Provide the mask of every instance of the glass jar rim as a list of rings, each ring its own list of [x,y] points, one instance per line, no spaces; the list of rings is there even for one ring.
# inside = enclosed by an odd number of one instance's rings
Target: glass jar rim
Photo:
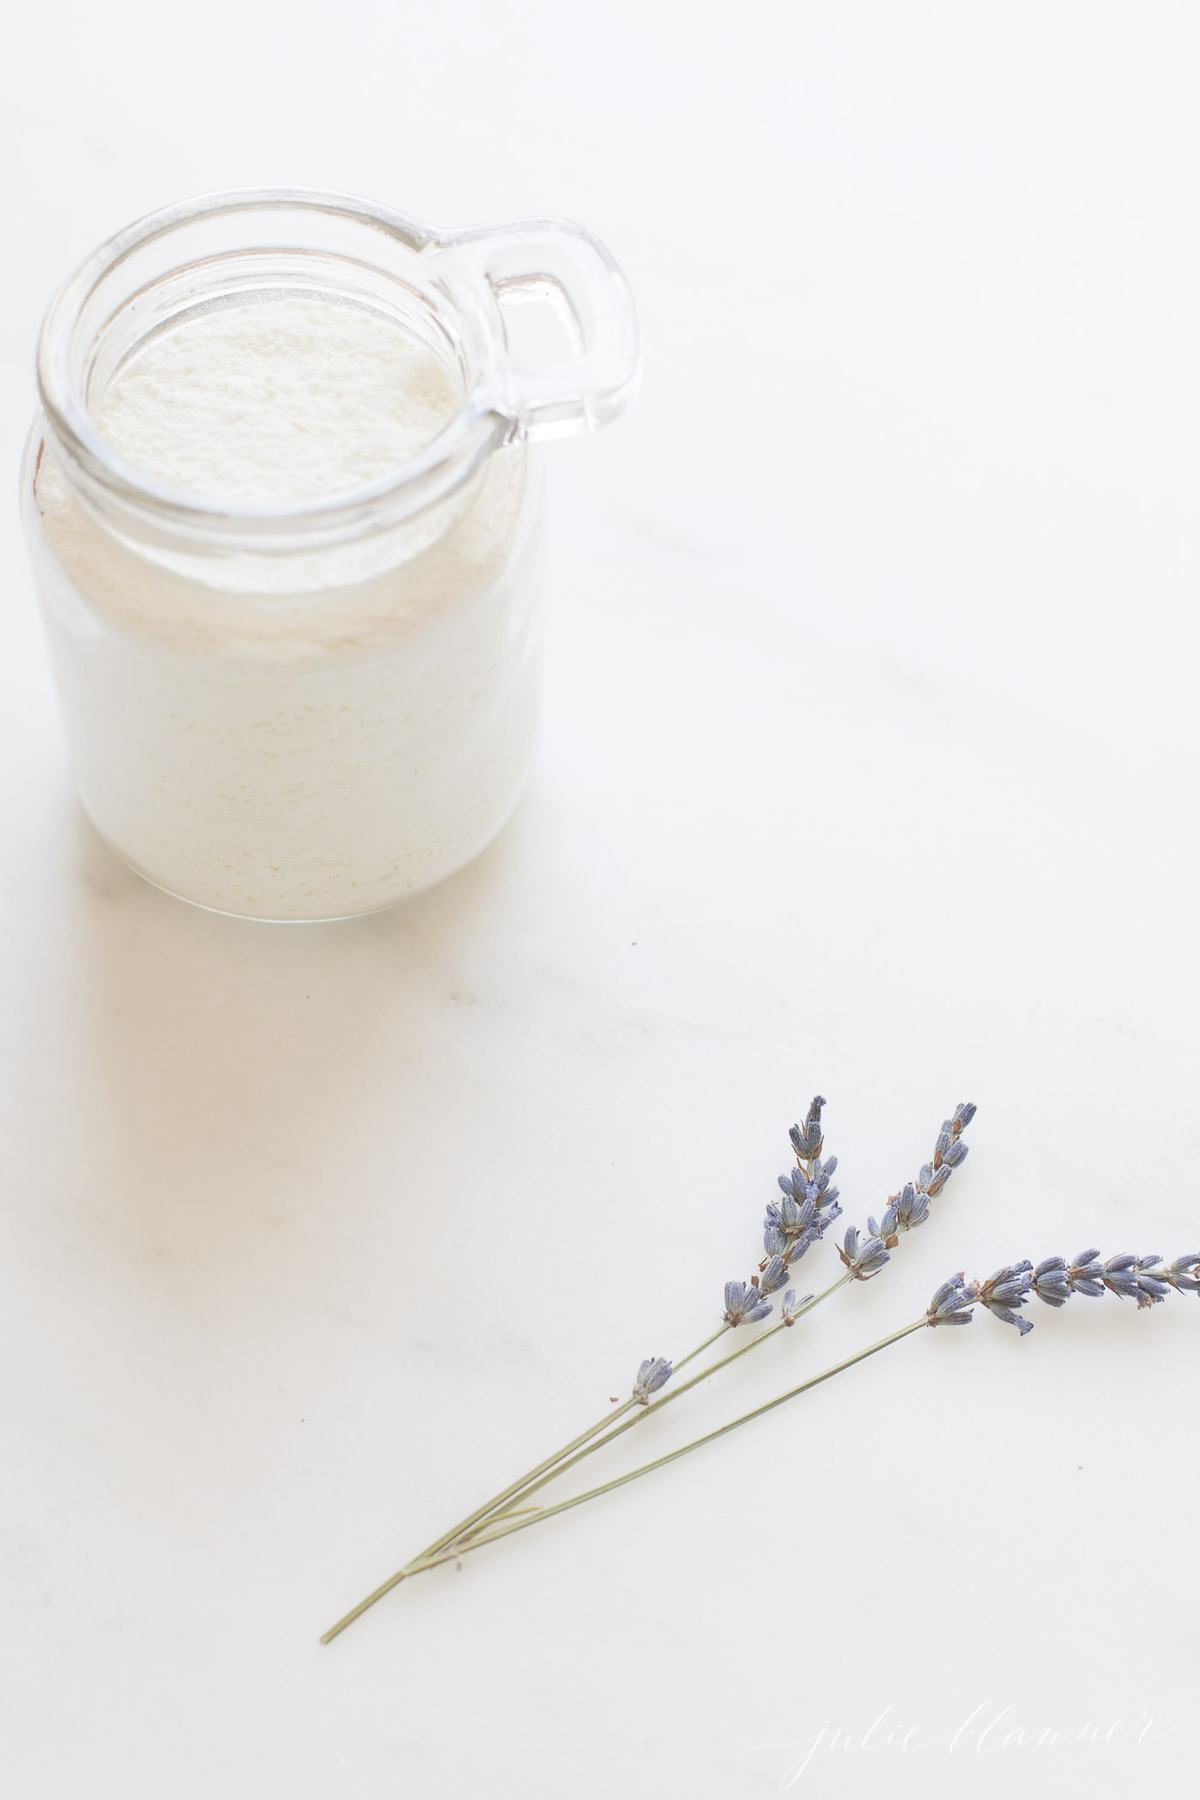
[[[51,437],[90,499],[106,512],[113,507],[173,534],[245,543],[292,542],[296,536],[339,539],[407,520],[448,498],[469,481],[493,450],[520,433],[520,422],[498,410],[485,387],[465,392],[463,405],[421,451],[375,480],[330,496],[279,502],[216,502],[174,488],[123,458],[106,440],[92,419],[72,353],[74,335],[89,301],[106,278],[140,250],[186,225],[224,215],[285,209],[329,215],[377,230],[417,255],[453,249],[457,234],[440,232],[398,211],[355,197],[307,189],[267,188],[223,191],[182,201],[147,214],[101,244],[62,285],[47,310],[39,337],[36,366],[39,395]],[[479,299],[458,282],[451,297],[476,345],[487,334]]]

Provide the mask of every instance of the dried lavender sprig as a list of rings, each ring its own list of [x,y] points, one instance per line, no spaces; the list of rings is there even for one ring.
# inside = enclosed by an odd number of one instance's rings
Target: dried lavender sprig
[[[1096,1298],[1108,1292],[1120,1298],[1133,1298],[1140,1309],[1162,1303],[1171,1291],[1200,1293],[1200,1253],[1185,1254],[1166,1264],[1159,1254],[1120,1253],[1101,1262],[1099,1250],[1088,1249],[1069,1263],[1062,1256],[1049,1257],[1036,1266],[1027,1261],[1001,1268],[983,1283],[967,1285],[960,1274],[939,1289],[930,1305],[930,1323],[969,1323],[972,1307],[979,1304],[1003,1322],[1014,1325],[1023,1336],[1033,1329],[1033,1323],[1019,1313],[1033,1295],[1057,1310],[1077,1294]],[[943,1317],[956,1283],[958,1290],[957,1306],[965,1310],[955,1316]]]
[[[871,1219],[871,1235],[860,1245],[857,1228],[848,1228],[845,1245],[837,1250],[847,1273],[813,1301],[789,1307],[784,1296],[783,1315],[769,1328],[648,1406],[643,1406],[628,1419],[613,1415],[604,1434],[592,1433],[587,1443],[556,1460],[520,1487],[509,1504],[490,1508],[460,1535],[463,1544],[478,1540],[497,1519],[506,1519],[531,1496],[664,1406],[751,1350],[852,1280],[866,1280],[890,1261],[882,1230],[893,1247],[900,1239],[896,1233],[918,1228],[930,1216],[930,1193],[939,1193],[969,1152],[961,1139],[978,1111],[973,1102],[960,1102],[938,1132],[932,1160],[889,1201],[880,1227]],[[837,1189],[828,1185],[838,1157],[829,1157],[827,1164],[796,1171],[809,1183],[803,1207],[791,1216],[800,1222],[794,1247],[784,1243],[784,1255],[772,1255],[750,1282],[726,1282],[723,1328],[735,1328],[744,1321],[760,1321],[772,1310],[760,1295],[782,1285],[789,1268],[838,1214]],[[820,1111],[826,1102],[818,1095],[811,1105],[804,1128],[792,1125],[792,1148],[813,1147],[813,1158],[821,1148]],[[773,1201],[766,1212],[765,1247],[772,1247],[772,1225],[786,1221]],[[786,1208],[791,1177],[780,1176]],[[817,1225],[820,1200],[827,1216]]]
[[[768,1255],[748,1281],[732,1280],[725,1284],[722,1329],[673,1367],[662,1358],[646,1360],[666,1367],[659,1370],[658,1387],[725,1332],[745,1323],[759,1323],[774,1311],[767,1297],[787,1286],[789,1267],[840,1213],[837,1190],[829,1185],[838,1163],[834,1156],[822,1164],[818,1159],[823,1143],[821,1115],[826,1102],[819,1094],[813,1098],[804,1125],[792,1125],[789,1135],[801,1165],[789,1175],[778,1178],[785,1200],[769,1203],[766,1233]],[[649,1396],[643,1393],[641,1370],[632,1397],[642,1405]],[[714,1364],[711,1373],[744,1352],[740,1350]],[[794,1307],[784,1323],[792,1323],[807,1306]],[[692,1380],[680,1393],[697,1384]],[[772,1214],[777,1228],[772,1230]]]
[[[493,1523],[460,1547],[464,1553],[597,1498],[661,1468],[751,1422],[880,1351],[925,1328],[970,1323],[974,1306],[983,1305],[998,1316],[1023,1302],[1032,1290],[1033,1265],[1020,1263],[1000,1270],[984,1284],[968,1283],[960,1272],[937,1289],[925,1314],[873,1344],[724,1425],[648,1463],[578,1495],[518,1518]],[[1149,1273],[1151,1281],[1180,1292],[1200,1292],[1200,1255],[1183,1256],[1168,1265],[1170,1278],[1152,1273],[1163,1261],[1157,1256],[1144,1258],[1122,1255],[1101,1266],[1118,1277],[1132,1269],[1140,1276]],[[1139,1306],[1150,1307],[1166,1297],[1140,1285],[1135,1289],[1106,1282],[1100,1289],[1137,1298]],[[427,1561],[418,1560],[408,1566],[405,1576],[416,1575],[455,1557],[453,1551]]]
[[[768,1204],[764,1233],[764,1247],[782,1246],[765,1260],[749,1282],[727,1282],[725,1290],[724,1328],[762,1321],[773,1310],[764,1297],[785,1284],[791,1266],[840,1214],[837,1189],[830,1184],[838,1159],[816,1160],[823,1145],[820,1114],[826,1102],[819,1094],[812,1102],[804,1127],[793,1125],[789,1135],[798,1155],[810,1150],[811,1161],[778,1180],[785,1200]],[[871,1221],[872,1235],[861,1247],[854,1227],[847,1234],[845,1248],[838,1251],[847,1272],[813,1301],[812,1297],[790,1306],[785,1294],[779,1321],[652,1405],[621,1421],[613,1414],[610,1429],[523,1486],[516,1497],[521,1503],[658,1409],[764,1342],[854,1278],[867,1279],[890,1260],[877,1232],[886,1229],[892,1245],[899,1241],[894,1233],[914,1229],[929,1218],[929,1189],[911,1181],[889,1201],[882,1228]],[[941,1191],[954,1167],[966,1159],[967,1147],[959,1139],[978,1111],[974,1103],[959,1103],[940,1129],[932,1162],[923,1167],[919,1179]],[[478,1536],[493,1519],[511,1516],[513,1506],[492,1509],[463,1538]]]
[[[869,1217],[865,1233],[855,1226],[849,1227],[837,1253],[853,1278],[863,1280],[876,1276],[889,1262],[902,1234],[917,1228],[930,1218],[930,1200],[942,1191],[953,1172],[967,1157],[968,1147],[961,1137],[978,1110],[974,1103],[958,1103],[951,1118],[944,1121],[937,1136],[932,1160],[922,1166],[915,1181],[908,1182],[897,1194],[891,1196],[880,1219]]]
[[[416,1560],[436,1555],[483,1527],[489,1519],[504,1517],[513,1506],[653,1411],[664,1401],[649,1403],[649,1391],[643,1392],[642,1370],[650,1363],[661,1376],[659,1386],[744,1320],[755,1322],[767,1316],[773,1308],[755,1295],[782,1285],[788,1269],[840,1214],[837,1189],[830,1186],[837,1158],[821,1163],[823,1096],[815,1096],[803,1126],[793,1126],[789,1135],[798,1158],[806,1166],[778,1180],[785,1197],[779,1219],[791,1227],[799,1217],[789,1209],[789,1194],[797,1209],[809,1209],[794,1231],[784,1231],[784,1255],[773,1254],[750,1283],[726,1283],[725,1312],[720,1328],[672,1366],[665,1357],[645,1359],[628,1400],[478,1508],[423,1551]],[[922,1168],[918,1188],[911,1184],[895,1200],[897,1227],[910,1230],[928,1218],[928,1194],[941,1191],[953,1168],[965,1158],[967,1148],[958,1141],[977,1110],[973,1103],[961,1103],[940,1132],[932,1163]],[[813,1301],[787,1307],[777,1324],[662,1399],[675,1398],[796,1319],[845,1283],[846,1275]],[[330,1641],[405,1577],[399,1570],[326,1633],[322,1641]],[[779,1202],[768,1207],[767,1230]],[[804,1200],[798,1199],[800,1176],[804,1185]]]

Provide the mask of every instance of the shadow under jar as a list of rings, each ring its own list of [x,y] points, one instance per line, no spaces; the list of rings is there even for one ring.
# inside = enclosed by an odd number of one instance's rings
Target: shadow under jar
[[[531,757],[539,705],[542,504],[530,440],[595,427],[621,412],[636,385],[636,333],[628,289],[606,249],[578,226],[556,221],[460,231],[437,231],[371,203],[289,190],[216,195],[155,213],[105,244],[61,290],[44,323],[37,362],[41,404],[22,469],[23,511],[79,793],[97,829],[132,868],[176,896],[232,915],[284,921],[342,918],[393,905],[460,869],[495,836],[513,809]]]

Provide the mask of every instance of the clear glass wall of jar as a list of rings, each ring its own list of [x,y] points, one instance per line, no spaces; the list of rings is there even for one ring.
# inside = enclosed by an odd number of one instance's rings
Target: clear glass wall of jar
[[[438,232],[378,206],[322,195],[282,191],[215,196],[156,213],[106,244],[63,288],[44,322],[38,366],[41,401],[22,475],[23,512],[80,798],[99,831],[134,869],[178,897],[240,916],[279,920],[342,918],[398,903],[462,867],[496,835],[515,805],[531,756],[537,724],[543,607],[541,490],[532,440],[601,424],[625,407],[636,380],[636,338],[629,292],[606,250],[581,228],[555,222],[459,232]],[[393,319],[445,364],[462,401],[429,445],[370,484],[314,500],[241,504],[173,490],[123,460],[96,427],[105,388],[152,339],[215,309],[300,293]],[[517,356],[511,323],[535,301],[568,350],[534,364]]]

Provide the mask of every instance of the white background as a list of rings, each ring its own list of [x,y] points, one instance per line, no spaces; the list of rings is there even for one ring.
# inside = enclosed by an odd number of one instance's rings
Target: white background
[[[164,899],[119,868],[76,815],[13,508],[3,518],[0,689],[4,955],[0,1356],[4,1787],[23,1800],[357,1800],[659,1797],[1114,1795],[1136,1780],[1179,1793],[1195,1773],[1198,1306],[1079,1301],[1024,1339],[994,1323],[915,1339],[719,1446],[595,1506],[406,1587],[327,1651],[318,1630],[467,1506],[595,1416],[647,1352],[684,1350],[714,1322],[722,1280],[747,1269],[792,1120],[820,1086],[851,1220],[912,1173],[953,1101],[979,1101],[972,1160],[893,1267],[626,1442],[642,1456],[769,1394],[915,1314],[944,1274],[1057,1251],[1197,1248],[1196,650],[1198,14],[1178,4],[411,4],[49,2],[12,10],[0,98],[7,252],[0,308],[5,456],[13,472],[32,403],[31,345],[52,287],[102,237],[151,206],[220,186],[292,183],[361,192],[446,224],[566,212],[612,243],[641,304],[646,385],[626,421],[549,453],[553,637],[546,733],[526,807],[474,869],[406,910],[352,926],[281,929],[221,921]],[[854,1735],[793,1777],[821,1729]],[[836,1271],[828,1244],[804,1268],[813,1286]]]

